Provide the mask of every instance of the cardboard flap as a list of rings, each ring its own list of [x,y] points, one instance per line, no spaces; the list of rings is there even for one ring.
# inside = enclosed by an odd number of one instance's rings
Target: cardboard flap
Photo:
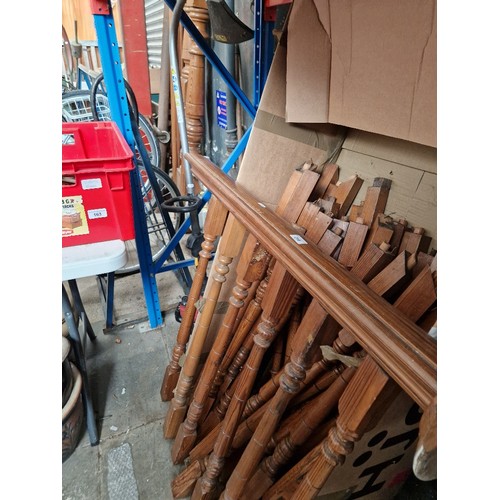
[[[296,0],[290,13],[287,44],[288,48],[288,53],[286,75],[286,120],[290,122],[305,123],[329,123],[328,111],[329,107],[331,44],[329,32],[325,31],[324,22],[319,19],[329,12],[324,8],[327,4],[323,2],[325,6],[318,12],[312,0]],[[329,27],[329,22],[325,25]]]
[[[364,0],[330,0],[326,2],[311,0],[295,0],[290,17],[288,31],[287,88],[287,120],[294,122],[329,122],[436,147],[436,4],[434,0],[383,0],[375,2]],[[323,107],[328,100],[327,118]],[[330,51],[323,45],[330,40]],[[329,75],[324,74],[329,67]]]

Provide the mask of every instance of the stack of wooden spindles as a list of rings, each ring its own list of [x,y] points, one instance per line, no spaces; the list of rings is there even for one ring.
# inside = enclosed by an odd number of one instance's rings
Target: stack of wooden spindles
[[[316,496],[335,465],[363,432],[364,418],[358,418],[358,427],[350,429],[354,409],[337,420],[339,400],[348,400],[350,393],[369,386],[373,399],[362,411],[375,410],[390,394],[388,378],[356,341],[352,334],[326,313],[324,309],[266,248],[266,241],[257,241],[217,199],[211,198],[204,228],[205,238],[172,358],[166,369],[161,391],[162,399],[170,402],[164,425],[164,438],[173,439],[172,458],[176,464],[189,460],[188,466],[172,481],[173,497],[242,499],[309,498]],[[436,322],[436,252],[428,253],[431,241],[422,228],[413,228],[403,219],[395,220],[384,214],[392,182],[378,177],[367,190],[364,201],[358,205],[352,205],[364,181],[355,175],[339,183],[339,167],[331,163],[320,168],[307,162],[301,169],[294,171],[275,211],[297,229],[295,237],[316,245],[322,252],[336,260],[358,280],[427,331]],[[232,262],[239,258],[228,307],[205,363],[200,362],[204,343],[213,318],[216,305]],[[205,292],[203,309],[194,323],[197,302],[215,241],[220,236],[218,250],[212,266],[210,284]]]

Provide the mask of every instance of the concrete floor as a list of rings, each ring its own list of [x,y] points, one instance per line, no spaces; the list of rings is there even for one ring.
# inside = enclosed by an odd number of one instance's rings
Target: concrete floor
[[[86,358],[100,438],[100,444],[91,448],[86,431],[75,451],[62,465],[62,498],[68,500],[98,500],[102,499],[119,500],[145,499],[164,500],[171,499],[170,482],[183,467],[173,465],[170,458],[170,442],[163,439],[162,427],[168,404],[161,401],[159,392],[165,368],[168,363],[179,325],[174,319],[174,310],[184,292],[172,271],[156,275],[161,308],[166,313],[163,327],[150,329],[140,275],[136,274],[117,278],[115,285],[115,323],[122,326],[114,327],[110,333],[104,334],[104,316],[95,277],[77,280],[83,302],[97,337],[96,343],[86,342]],[[136,325],[130,322],[143,318]]]
[[[95,277],[78,280],[81,296],[97,337],[96,343],[86,342],[86,357],[100,437],[100,444],[91,448],[86,431],[73,454],[62,464],[62,499],[67,500],[171,500],[170,482],[184,467],[172,464],[170,456],[171,441],[164,440],[162,430],[163,422],[169,403],[161,401],[159,392],[165,368],[170,358],[179,325],[174,319],[174,310],[184,292],[174,274],[170,272],[157,275],[160,304],[165,317],[163,326],[156,329],[149,328],[140,274],[117,278],[115,288],[115,322],[118,326],[109,333],[103,334],[104,318]],[[398,496],[398,500],[430,500],[436,498],[436,482],[424,483],[411,478]],[[137,323],[132,325],[131,320],[142,320]]]

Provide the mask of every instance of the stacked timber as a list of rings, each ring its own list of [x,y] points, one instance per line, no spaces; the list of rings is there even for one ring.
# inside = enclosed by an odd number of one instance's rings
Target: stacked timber
[[[313,292],[314,287],[277,256],[272,238],[248,229],[222,195],[211,197],[204,229],[205,239],[171,361],[166,368],[161,391],[162,400],[170,402],[164,423],[164,438],[173,440],[172,461],[187,466],[171,483],[173,497],[240,499],[313,498],[318,494],[335,465],[340,464],[373,419],[394,395],[393,368],[386,364],[384,371],[376,361],[380,352],[360,343],[364,315],[345,310],[332,311],[323,294]],[[384,214],[392,183],[388,179],[376,178],[360,205],[353,204],[364,181],[357,176],[339,182],[339,167],[333,163],[320,167],[307,163],[294,171],[274,213],[280,218],[271,229],[308,248],[315,246],[325,260],[315,262],[329,266],[332,259],[342,269],[346,301],[365,299],[376,317],[379,296],[397,310],[395,324],[403,317],[403,328],[418,324],[409,333],[425,344],[429,339],[420,339],[436,322],[437,257],[424,230]],[[205,363],[200,363],[202,350],[227,273],[234,259],[239,259],[227,309]],[[221,238],[200,315],[195,323],[196,304],[217,237]],[[428,394],[414,398],[428,404]],[[287,235],[279,221],[286,223]],[[190,160],[196,165],[196,154]]]

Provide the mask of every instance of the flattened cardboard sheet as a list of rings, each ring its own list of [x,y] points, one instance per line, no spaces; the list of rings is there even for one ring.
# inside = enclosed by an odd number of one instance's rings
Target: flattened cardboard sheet
[[[296,123],[328,122],[436,147],[436,82],[437,78],[436,57],[436,2],[432,0],[295,0],[289,17],[286,101],[286,121]]]

